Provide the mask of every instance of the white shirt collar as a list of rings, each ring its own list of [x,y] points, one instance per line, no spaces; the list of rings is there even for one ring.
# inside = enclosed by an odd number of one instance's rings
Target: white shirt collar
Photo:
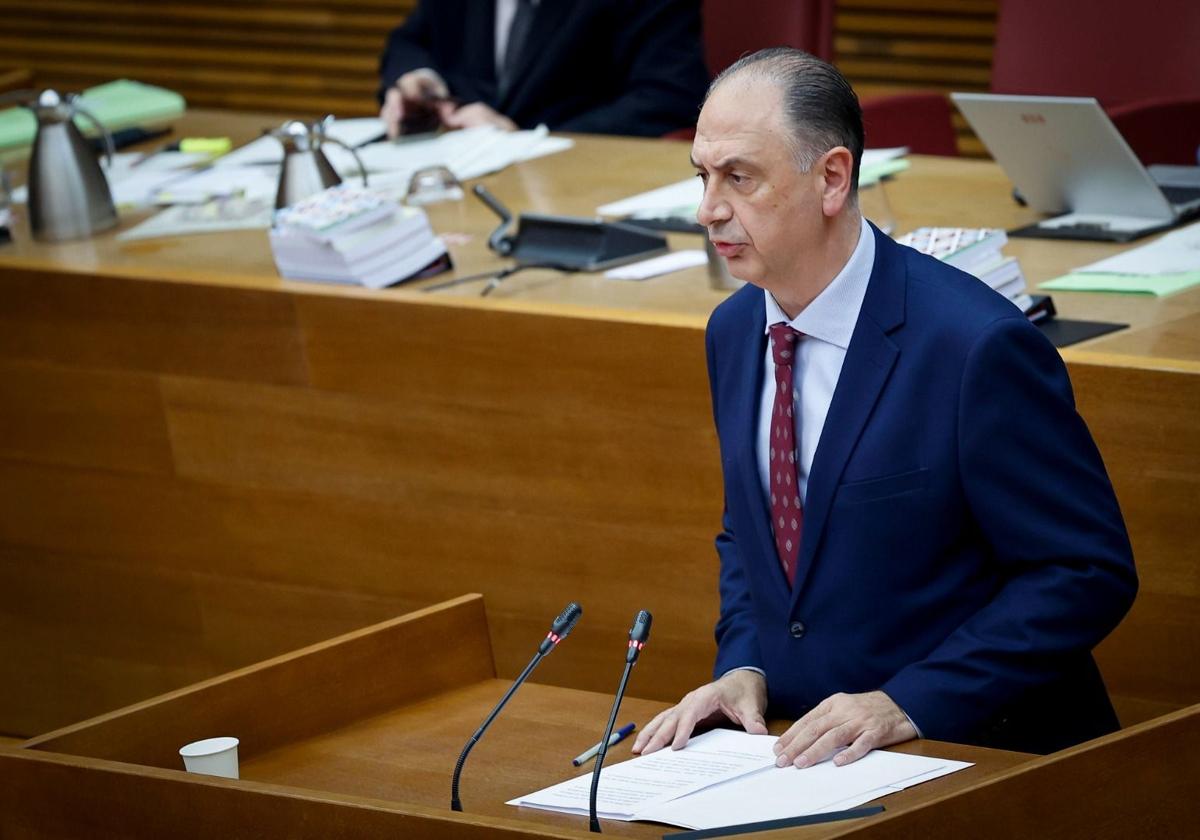
[[[860,312],[874,264],[875,244],[873,231],[863,217],[858,243],[846,264],[821,293],[793,319],[789,319],[769,291],[764,290],[766,309],[764,332],[769,331],[770,326],[779,323],[787,323],[801,333],[837,346],[844,350],[848,348]]]

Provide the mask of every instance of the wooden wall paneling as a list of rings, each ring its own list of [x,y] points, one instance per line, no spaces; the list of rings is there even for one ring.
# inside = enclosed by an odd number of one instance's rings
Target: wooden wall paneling
[[[272,836],[311,840],[341,837],[419,837],[425,840],[526,840],[531,837],[578,838],[584,835],[576,829],[535,828],[516,820],[465,816],[447,819],[447,810],[330,794],[316,798],[309,792],[250,782],[234,785],[220,779],[192,775],[181,781],[179,771],[133,768],[123,763],[0,747],[0,825],[7,840],[75,840],[83,835],[93,840],[126,840],[171,837],[180,840],[207,840],[228,834],[232,825],[248,832],[266,826]]]
[[[179,746],[221,732],[243,732],[238,759],[247,760],[272,750],[429,697],[495,676],[481,596],[471,594],[324,641],[97,718],[66,727],[25,742],[27,748],[179,770]]]
[[[226,379],[301,384],[307,381],[307,371],[290,298],[267,291],[234,291],[213,286],[132,281],[126,279],[30,271],[7,268],[0,282],[5,297],[0,312],[0,359],[43,362],[100,369],[215,377]]]
[[[1107,367],[1076,362],[1069,365],[1079,410],[1091,429],[1115,486],[1130,533],[1141,585],[1133,610],[1119,628],[1098,648],[1097,657],[1124,724],[1135,723],[1183,703],[1200,702],[1195,662],[1200,661],[1200,567],[1193,523],[1195,512],[1200,509],[1200,444],[1194,424],[1194,410],[1200,403],[1200,378],[1195,373]]]
[[[0,458],[166,475],[173,471],[173,461],[156,380],[149,375],[108,372],[93,372],[34,363],[13,363],[0,361]]]
[[[835,21],[835,59],[862,99],[917,90],[948,93],[954,91],[986,91],[989,87],[998,0],[838,0]],[[981,144],[955,112],[960,154],[975,156],[987,156]]]
[[[358,0],[351,2],[288,0],[141,3],[129,0],[101,3],[90,0],[44,0],[37,4],[11,0],[0,0],[0,13],[7,23],[0,44],[10,63],[33,70],[40,84],[73,90],[124,76],[180,91],[192,106],[240,107],[279,113],[314,114],[332,111],[346,116],[376,113],[377,61],[386,35],[414,5],[414,0]]]

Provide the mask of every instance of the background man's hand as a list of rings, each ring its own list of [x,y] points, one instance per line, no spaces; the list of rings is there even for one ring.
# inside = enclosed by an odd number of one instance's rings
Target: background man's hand
[[[801,769],[824,760],[840,747],[848,747],[833,758],[834,764],[841,766],[857,760],[873,749],[917,738],[917,732],[903,711],[882,690],[860,694],[836,694],[828,698],[791,726],[779,739],[774,748],[777,755],[777,767],[792,764]]]
[[[448,128],[468,128],[483,125],[492,125],[507,131],[516,130],[517,126],[512,120],[483,103],[477,102],[457,107],[452,103],[444,102],[438,104],[438,110],[442,123]]]
[[[399,135],[402,122],[406,116],[425,115],[432,117],[439,113],[436,103],[447,98],[449,94],[446,84],[438,73],[428,68],[421,68],[404,74],[386,91],[383,105],[380,112],[380,117],[385,123],[388,138],[393,139]]]
[[[720,678],[689,693],[675,706],[657,715],[638,735],[632,748],[633,753],[646,754],[656,751],[669,744],[675,749],[683,748],[697,725],[716,722],[724,718],[739,724],[750,734],[766,734],[767,730],[763,716],[766,708],[767,695],[765,678],[757,672],[748,670],[730,671]]]

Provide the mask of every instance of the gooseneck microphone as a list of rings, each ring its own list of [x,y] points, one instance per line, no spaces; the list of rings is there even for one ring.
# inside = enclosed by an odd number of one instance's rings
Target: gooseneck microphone
[[[550,630],[540,644],[537,651],[523,671],[467,743],[459,757],[453,774],[451,807],[453,811],[463,811],[459,793],[460,778],[467,756],[506,704],[532,672],[542,658],[554,649],[573,629],[584,611],[577,602],[570,602],[553,622]]]
[[[600,826],[597,815],[597,801],[599,780],[608,745],[632,669],[649,638],[652,620],[652,614],[644,609],[637,613],[631,627],[626,655],[626,664],[617,691],[604,734],[600,742],[600,748],[595,761],[590,792],[589,814],[591,832],[600,833]]]

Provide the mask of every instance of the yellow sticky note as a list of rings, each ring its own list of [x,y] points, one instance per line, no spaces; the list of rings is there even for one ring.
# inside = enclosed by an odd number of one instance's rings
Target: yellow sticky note
[[[199,137],[183,138],[178,145],[181,152],[207,154],[215,157],[229,152],[232,148],[232,140],[227,137],[205,138]]]

